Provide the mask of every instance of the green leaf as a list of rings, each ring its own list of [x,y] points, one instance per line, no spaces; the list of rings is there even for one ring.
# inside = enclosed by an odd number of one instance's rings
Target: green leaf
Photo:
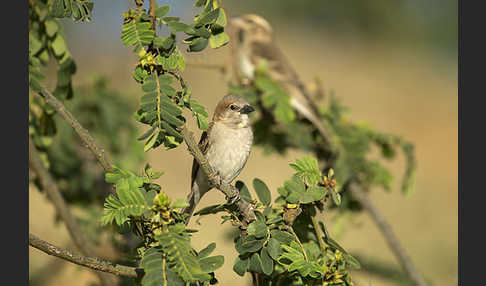
[[[238,190],[239,190],[240,196],[242,198],[248,202],[254,201],[253,200],[249,191],[245,184],[242,181],[238,180],[235,185]]]
[[[150,44],[154,39],[155,32],[151,28],[151,22],[140,22],[135,20],[131,20],[130,22],[123,24],[121,38],[125,46],[135,46],[135,51],[138,52],[142,47]]]
[[[282,244],[286,244],[286,245],[290,244],[294,240],[293,236],[289,233],[274,229],[269,233],[271,233],[271,237],[275,239],[281,243]]]
[[[156,127],[156,125],[154,125],[143,134],[139,137],[138,136],[137,140],[144,140],[150,136],[155,131]]]
[[[287,195],[286,200],[290,203],[295,203],[293,204],[299,203],[299,202],[305,191],[305,185],[300,178],[295,175],[291,177],[291,180],[284,181],[284,187],[288,192],[288,197]]]
[[[276,104],[274,112],[275,116],[275,119],[280,122],[287,123],[288,123],[292,122],[295,118],[295,114],[293,108],[289,105],[291,104],[284,104],[280,102]]]
[[[168,25],[169,28],[172,33],[183,32],[186,28],[187,30],[188,25],[184,23],[180,22],[178,22],[172,21],[174,22],[169,22]]]
[[[192,27],[193,26],[188,26],[188,27],[185,31],[186,34],[194,36],[206,38],[208,39],[211,35],[210,31],[206,28],[207,27],[202,26],[198,28]]]
[[[184,125],[184,122],[174,116],[165,110],[163,108],[160,113],[162,119],[170,124],[178,127]]]
[[[269,241],[266,248],[270,257],[274,259],[275,260],[277,260],[282,251],[280,244],[280,242],[272,236]]]
[[[129,216],[141,216],[144,210],[149,208],[142,193],[140,189],[136,188],[131,189],[129,188],[117,188],[117,193],[118,197],[112,194],[106,199],[104,206],[103,215],[100,220],[102,225],[106,225],[111,223],[115,221],[117,225],[121,225],[129,220]]]
[[[317,159],[313,157],[305,157],[301,159],[296,159],[296,164],[288,164],[297,172],[296,174],[310,184],[310,185],[314,185],[318,183],[321,179],[321,173],[319,169]]]
[[[267,248],[263,248],[260,255],[262,267],[262,270],[264,274],[269,275],[273,272],[273,261],[269,254],[267,250]]]
[[[203,37],[198,37],[191,41],[190,45],[189,46],[189,51],[192,52],[198,52],[203,50],[207,47],[208,43],[208,39],[202,38]]]
[[[240,256],[238,256],[235,261],[234,266],[233,264],[233,269],[238,275],[243,276],[246,272],[249,266],[250,260],[250,258],[245,259],[241,259]]]
[[[185,199],[177,199],[171,204],[171,208],[181,208],[188,207],[189,205]]]
[[[227,23],[227,21],[224,9],[219,8],[220,12],[219,12],[217,20],[216,19],[215,24],[221,27],[225,27]]]
[[[144,152],[146,152],[152,148],[157,140],[157,139],[159,136],[160,131],[158,129],[150,138],[144,146]]]
[[[145,80],[144,84],[142,86],[142,90],[145,92],[150,92],[155,90],[157,86],[155,81],[153,80]]]
[[[169,13],[170,9],[170,6],[166,5],[164,6],[158,7],[155,11],[155,13],[156,17],[161,18],[165,16],[165,15]]]
[[[265,108],[272,108],[274,113],[275,119],[279,122],[287,124],[295,119],[295,115],[292,107],[290,103],[290,97],[286,92],[280,85],[265,74],[261,74],[257,73],[254,82],[258,90],[263,91],[262,99],[262,103]]]
[[[212,242],[205,248],[201,250],[198,254],[198,258],[200,259],[204,258],[208,256],[213,252],[216,247],[216,243]]]
[[[264,182],[257,178],[256,177],[253,181],[253,186],[258,197],[260,201],[263,204],[267,206],[271,203],[271,194],[268,188]]]
[[[165,136],[167,137],[169,136],[174,137],[174,141],[175,139],[178,143],[179,141],[182,142],[183,140],[183,138],[177,130],[176,130],[164,121],[163,120],[161,124],[163,129],[167,132],[168,136]]]
[[[160,85],[171,85],[173,82],[173,77],[167,74],[164,74],[159,76],[159,81]]]
[[[58,18],[62,18],[65,16],[64,11],[64,5],[63,0],[52,0],[50,1],[51,7],[50,5],[51,11],[51,15],[54,17]]]
[[[331,195],[333,200],[336,205],[340,205],[341,203],[341,198],[340,194],[335,191],[336,190],[331,190]]]
[[[203,115],[198,113],[196,115],[198,122],[198,127],[199,129],[204,131],[208,129],[209,125],[207,119],[208,118]]]
[[[209,273],[214,271],[221,267],[224,263],[224,256],[220,255],[216,256],[208,257],[199,260],[203,272]]]
[[[53,20],[47,20],[45,23],[46,33],[48,36],[52,38],[57,32],[58,30],[58,24]]]
[[[161,18],[166,22],[178,22],[180,18],[178,17],[170,16],[165,17]]]
[[[256,237],[257,238],[262,238],[266,237],[267,233],[268,230],[266,225],[263,221],[259,220],[255,220],[255,221],[249,224],[247,229],[248,233],[248,235],[252,235]]]
[[[181,232],[184,228],[183,224],[173,226],[169,226],[169,230],[156,237],[165,253],[166,253],[168,262],[171,267],[184,281],[189,282],[201,281],[202,282],[209,281],[212,277],[202,270],[202,269],[198,259],[192,251],[189,239],[183,236]]]
[[[239,249],[239,253],[242,254],[253,252],[257,251],[262,248],[265,242],[265,239],[258,239],[252,238],[254,239],[248,239],[244,241],[241,245],[241,248]]]
[[[185,283],[166,266],[164,267],[163,259],[163,255],[162,251],[160,247],[153,247],[146,250],[140,262],[140,267],[144,270],[144,274],[141,281],[142,286],[172,285],[183,286]],[[164,275],[167,279],[165,280],[163,279]],[[169,285],[168,279],[171,283]]]
[[[344,253],[343,256],[347,264],[351,267],[355,269],[361,269],[361,266],[358,260],[354,257],[349,254]]]
[[[33,57],[36,54],[42,49],[43,45],[41,41],[31,33],[29,31],[29,51]]]
[[[210,47],[214,49],[217,48],[221,47],[225,45],[230,41],[229,37],[225,32],[221,32],[221,33],[215,35],[211,35],[209,38],[209,41]]]
[[[137,82],[142,83],[148,75],[148,73],[145,69],[140,66],[137,66],[134,71],[133,73],[133,77]]]
[[[301,198],[301,203],[306,204],[306,203],[310,203],[321,200],[326,194],[327,192],[325,188],[324,187],[314,186],[313,186],[308,189],[308,190],[304,192]]]
[[[196,215],[200,215],[215,214],[226,210],[226,209],[225,205],[221,205],[217,204],[219,205],[214,205],[203,208],[198,211],[194,213],[194,217]]]
[[[64,38],[59,34],[57,34],[53,42],[52,43],[52,49],[54,53],[57,57],[60,57],[66,53],[67,47]]]
[[[197,100],[191,98],[189,101],[189,105],[192,112],[198,113],[206,117],[208,116],[208,114],[204,106],[200,104]]]
[[[253,272],[262,273],[263,273],[262,266],[262,262],[259,254],[257,253],[255,253],[251,256],[249,266],[249,271]]]
[[[217,9],[212,11],[203,16],[198,18],[197,23],[200,24],[204,25],[206,24],[210,24],[214,23],[218,19],[219,15],[220,14],[222,9],[220,8]]]

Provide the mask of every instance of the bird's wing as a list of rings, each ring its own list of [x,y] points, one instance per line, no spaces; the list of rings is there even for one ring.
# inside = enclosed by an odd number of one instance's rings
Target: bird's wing
[[[272,43],[259,41],[252,41],[250,45],[251,50],[250,57],[250,61],[256,66],[259,64],[260,60],[265,59],[268,63],[271,70],[279,74],[279,76],[283,78],[288,76],[288,70],[285,65],[287,64],[283,55],[276,45]]]
[[[250,60],[257,66],[260,58],[266,59],[269,63],[269,72],[272,79],[281,83],[287,91],[291,97],[291,104],[298,112],[310,121],[316,126],[323,137],[329,142],[330,137],[319,117],[319,112],[312,103],[311,97],[308,93],[304,85],[299,78],[297,74],[287,59],[278,46],[271,42],[253,41],[251,44],[252,55]]]
[[[201,136],[198,146],[203,154],[204,155],[206,155],[208,147],[209,140],[208,135],[211,131],[212,125],[213,127],[213,122],[211,122],[208,127],[207,131],[204,131]],[[193,160],[193,161],[191,177],[191,186],[192,186],[197,177],[197,173],[200,167],[196,159]]]

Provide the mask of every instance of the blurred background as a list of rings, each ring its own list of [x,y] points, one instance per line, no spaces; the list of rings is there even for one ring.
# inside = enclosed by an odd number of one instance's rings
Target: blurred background
[[[326,92],[333,92],[350,111],[352,121],[364,121],[382,131],[400,135],[415,144],[418,165],[416,187],[413,193],[406,197],[399,191],[399,181],[404,165],[403,158],[388,164],[396,178],[391,193],[378,188],[371,191],[370,197],[387,218],[417,267],[432,285],[457,285],[458,247],[457,216],[458,168],[458,62],[457,1],[446,0],[356,1],[321,1],[301,0],[233,1],[227,0],[223,3],[229,17],[255,12],[266,18],[274,28],[277,43],[305,82],[310,82],[316,77],[321,79]],[[104,77],[107,85],[127,103],[126,117],[132,119],[141,93],[131,74],[137,58],[129,48],[124,47],[120,38],[122,13],[133,5],[132,1],[95,1],[91,23],[74,23],[69,20],[63,21],[68,45],[78,68],[73,81],[76,88],[91,84],[96,77]],[[337,221],[332,214],[324,214],[321,218],[329,224],[332,233],[350,253],[357,256],[367,268],[352,273],[356,285],[406,285],[400,266],[366,212]],[[130,163],[133,170],[140,170],[147,160],[155,169],[165,172],[158,182],[172,198],[184,198],[189,189],[192,158],[183,146],[169,152],[159,148],[144,155],[136,153],[138,161]],[[89,270],[46,255],[37,250],[29,248],[29,272],[31,285],[88,285],[98,280]],[[249,277],[239,277],[232,269],[235,250],[230,238],[232,227],[227,224],[221,225],[219,216],[201,218],[201,226],[193,219],[190,226],[201,231],[194,236],[193,245],[197,250],[206,246],[209,239],[217,241],[216,254],[223,254],[227,258],[223,267],[215,272],[221,285],[249,285]],[[304,155],[296,151],[288,152],[285,156],[265,155],[261,149],[254,148],[247,164],[239,179],[249,183],[255,177],[263,178],[274,193],[294,171],[287,164]],[[29,194],[29,227],[31,232],[56,245],[74,249],[62,224],[56,222],[54,209],[43,193],[31,190]],[[188,65],[184,75],[196,98],[212,112],[218,100],[228,90],[221,72]],[[230,56],[229,47],[188,56],[186,60],[193,63],[224,63]],[[172,7],[171,15],[180,15],[188,21],[197,12],[192,1],[157,1],[161,4],[168,2]],[[202,200],[200,207],[221,202],[225,199],[221,193],[212,191]],[[52,65],[46,73],[54,76],[56,67]],[[87,215],[74,207],[75,213],[82,217]],[[104,249],[106,257],[110,257],[110,249]],[[137,125],[139,135],[143,132],[142,126]],[[193,121],[189,122],[193,130],[197,130]],[[372,269],[378,269],[383,274],[377,275]],[[75,107],[74,103],[67,103],[68,108]],[[120,137],[111,140],[128,140]]]

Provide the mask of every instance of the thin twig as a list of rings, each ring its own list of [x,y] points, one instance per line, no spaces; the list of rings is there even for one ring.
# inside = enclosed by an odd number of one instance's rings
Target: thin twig
[[[254,206],[239,196],[239,192],[235,187],[230,184],[224,182],[219,175],[210,165],[208,161],[199,148],[191,132],[185,126],[180,133],[184,140],[190,152],[198,163],[200,167],[204,172],[207,175],[208,179],[214,186],[225,194],[228,201],[233,201],[237,207],[240,213],[244,219],[244,223],[247,224],[255,220]]]
[[[368,211],[385,238],[388,244],[391,248],[396,257],[401,263],[405,270],[418,286],[426,285],[423,278],[414,266],[411,260],[406,253],[405,249],[402,247],[400,242],[391,229],[384,216],[376,209],[368,198],[364,195],[357,195],[356,198],[365,208]],[[280,51],[277,45],[275,45],[276,49],[280,54],[284,64],[292,76],[292,81],[307,99],[313,110],[318,114],[318,108],[314,101],[312,101],[307,87],[300,79],[297,72],[290,64]],[[337,156],[337,149],[332,144],[331,138],[327,131],[328,130],[323,130],[313,123],[314,127],[320,132],[329,146],[327,146],[331,151],[331,157]],[[354,186],[352,194],[358,194],[363,193],[359,186]],[[236,56],[234,50],[232,56]]]
[[[68,122],[79,136],[85,145],[85,146],[89,148],[95,156],[100,164],[106,172],[113,172],[113,169],[105,153],[105,150],[98,146],[93,138],[89,133],[76,119],[66,108],[63,103],[54,96],[43,86],[39,94],[35,93],[35,95],[42,97],[46,102],[55,109],[60,116]]]
[[[95,270],[131,278],[137,278],[143,276],[143,270],[138,268],[121,265],[94,257],[89,257],[83,256],[73,253],[69,250],[58,247],[40,239],[33,234],[29,234],[29,245],[42,251],[49,255],[55,256],[70,262]]]
[[[297,243],[301,249],[305,259],[305,261],[308,261],[308,258],[305,250],[302,243],[301,242],[299,238],[295,232],[292,226],[286,226],[286,228],[293,236]]]
[[[405,250],[401,245],[398,239],[394,233],[390,224],[386,221],[385,217],[381,214],[367,197],[366,195],[356,183],[352,182],[348,189],[353,195],[363,206],[368,212],[382,233],[386,240],[390,248],[397,258],[402,266],[405,270],[410,278],[416,285],[421,286],[425,286],[427,285],[425,281],[416,268],[410,258],[407,254]]]
[[[154,30],[155,30],[156,26],[155,24],[156,18],[155,12],[157,3],[156,2],[155,0],[150,0],[149,15],[150,15],[151,29]]]
[[[324,257],[326,254],[326,246],[323,239],[323,234],[322,236],[321,230],[319,226],[316,218],[315,215],[310,214],[310,209],[306,209],[306,212],[307,210],[309,216],[311,219],[313,226],[318,242],[319,246],[320,246],[321,252],[323,255]],[[313,206],[312,206],[313,208],[315,207]]]
[[[56,211],[64,222],[69,233],[76,246],[84,255],[91,256],[95,256],[95,250],[82,231],[78,223],[72,214],[61,193],[55,181],[43,165],[37,150],[29,137],[29,164],[32,170],[36,173],[41,186],[55,207]],[[114,285],[112,278],[100,273],[98,276],[103,285]]]

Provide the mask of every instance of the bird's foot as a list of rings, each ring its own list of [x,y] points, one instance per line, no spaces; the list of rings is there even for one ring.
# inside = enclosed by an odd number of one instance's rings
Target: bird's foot
[[[227,200],[228,204],[233,204],[240,200],[241,199],[240,194],[237,188],[236,187],[232,186],[232,194],[231,192],[230,196],[227,196]]]

